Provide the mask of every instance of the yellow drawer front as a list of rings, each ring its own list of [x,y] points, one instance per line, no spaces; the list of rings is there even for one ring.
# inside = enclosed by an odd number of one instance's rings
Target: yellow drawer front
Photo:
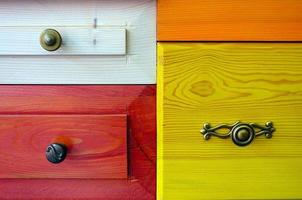
[[[158,43],[158,178],[158,200],[224,199],[302,199],[302,44],[296,43]],[[208,122],[214,126],[224,123],[231,124],[239,120],[244,123],[256,123],[263,126],[267,121],[272,121],[275,131],[272,138],[268,139],[264,135],[254,138],[251,144],[243,147],[234,144],[231,138],[224,139],[214,136],[205,141],[200,131],[204,123]]]

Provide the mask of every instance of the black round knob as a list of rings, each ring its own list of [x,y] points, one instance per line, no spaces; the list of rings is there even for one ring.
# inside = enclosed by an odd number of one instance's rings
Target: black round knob
[[[66,158],[67,152],[67,147],[65,145],[61,144],[53,143],[48,146],[46,150],[46,157],[49,162],[56,164],[62,162]]]

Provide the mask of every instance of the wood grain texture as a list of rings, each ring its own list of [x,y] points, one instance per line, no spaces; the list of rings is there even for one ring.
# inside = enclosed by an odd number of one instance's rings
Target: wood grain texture
[[[21,199],[25,199],[30,200],[34,199],[53,200],[61,199],[66,200],[73,200],[75,199],[84,200],[151,200],[155,199],[154,194],[149,193],[137,180],[106,180],[66,179],[50,179],[46,181],[42,179],[29,180],[29,179],[16,180],[12,179],[1,180],[0,187],[1,200],[5,200],[12,199],[12,200]]]
[[[1,199],[32,199],[38,197],[42,199],[62,199],[66,200],[75,199],[135,199],[133,200],[155,199],[156,188],[156,116],[155,97],[156,93],[154,85],[140,85],[132,86],[128,85],[70,86],[57,85],[51,86],[43,85],[2,85],[0,88],[0,114],[3,115],[68,115],[84,114],[95,115],[113,115],[122,113],[127,114],[128,169],[128,179],[122,180],[94,179],[58,179],[0,179],[0,195]]]
[[[119,0],[113,1],[105,0],[97,1],[93,0],[81,1],[58,1],[30,0],[25,3],[17,0],[9,1],[5,0],[0,2],[0,30],[1,40],[0,54],[2,54],[0,61],[0,84],[154,84],[156,79],[156,0]],[[56,52],[45,52],[39,46],[39,34],[46,28],[56,28],[62,33],[64,42],[62,48]],[[126,30],[126,38],[114,37],[122,32],[116,30]],[[105,32],[106,30],[113,31],[112,33]],[[122,42],[124,38],[126,43]]]
[[[158,32],[157,36],[159,41],[302,41],[302,4],[300,0],[246,0],[190,0],[190,2],[182,0],[158,0],[158,11],[157,26]]]
[[[127,125],[126,127],[127,119],[125,114],[123,115],[24,115],[0,115],[0,178],[86,178],[95,179],[99,178],[106,179],[127,179]],[[57,164],[53,164],[48,161],[45,156],[46,147],[52,143],[65,144],[68,149],[67,158],[61,163]]]
[[[302,139],[301,135],[302,111],[302,44],[295,43],[159,43],[158,48],[158,173],[158,199],[259,199],[302,199],[302,177],[301,173],[302,161]],[[242,147],[235,146],[230,139],[222,139],[213,137],[206,142],[199,132],[205,122],[215,125],[222,123],[233,123],[237,120],[262,124],[268,121],[272,121],[276,129],[273,138],[257,137],[250,146]]]

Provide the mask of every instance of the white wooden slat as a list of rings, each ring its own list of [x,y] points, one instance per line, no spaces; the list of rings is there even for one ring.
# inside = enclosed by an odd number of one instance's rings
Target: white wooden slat
[[[111,28],[96,28],[98,29],[90,28],[66,27],[49,27],[53,28],[59,32],[62,38],[62,46],[56,51],[50,52],[45,50],[40,46],[39,39],[41,32],[48,27],[35,27],[30,29],[14,28],[0,28],[0,56],[3,55],[125,55],[126,51],[126,30],[121,28],[117,29]]]
[[[1,62],[0,63],[0,82],[7,84],[154,84],[156,73],[153,67],[145,67],[150,65],[148,58],[142,58],[135,55],[130,56],[85,56],[81,57],[75,56],[18,56],[18,60],[13,56],[8,56],[0,57]],[[5,68],[5,70],[1,70],[1,69]]]
[[[94,6],[94,1],[90,0],[25,0],[0,0],[0,26],[22,26],[26,27],[31,26],[84,26],[93,25],[93,20],[96,14]]]
[[[37,0],[0,0],[0,84],[152,84],[156,83],[156,0],[150,0]],[[46,28],[55,28],[62,34],[64,43],[61,49],[55,52],[47,52],[40,47],[38,36]],[[124,50],[120,45],[122,39],[111,39],[112,35],[108,34],[109,39],[101,42],[98,37],[101,30],[116,31],[120,33],[124,30],[126,34]],[[8,37],[18,34],[16,30],[22,30],[30,36],[25,39],[24,35],[19,34],[19,42],[9,42]],[[102,45],[107,43],[112,48],[105,48],[101,53]],[[20,44],[25,44],[29,46],[20,48]]]

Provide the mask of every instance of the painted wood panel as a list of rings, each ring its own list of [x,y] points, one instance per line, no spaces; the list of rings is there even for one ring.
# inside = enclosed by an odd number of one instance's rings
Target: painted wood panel
[[[130,200],[153,200],[156,198],[151,194],[142,186],[138,180],[103,180],[71,179],[50,179],[46,181],[42,179],[34,179],[36,180],[24,179],[17,181],[13,179],[6,179],[1,181],[0,186],[0,192],[2,199],[40,199],[55,200],[59,199],[68,200],[72,200],[76,199],[83,200]]]
[[[74,27],[51,27],[58,31],[62,38],[62,46],[57,50],[52,52],[44,50],[39,43],[40,35],[47,27],[41,27],[28,29],[18,27],[16,28],[7,28],[0,32],[0,41],[1,45],[0,52],[0,56],[17,55],[30,55],[34,56],[43,55],[114,55],[126,55],[126,30],[119,28],[97,28],[93,29]]]
[[[103,179],[12,179],[0,179],[0,197],[4,199],[30,199],[34,198],[55,199],[63,199],[67,200],[72,199],[130,199],[139,200],[146,199],[150,200],[155,199],[156,177],[156,114],[155,99],[156,91],[154,85],[95,85],[87,86],[57,85],[2,85],[0,88],[0,115],[74,115],[78,114],[101,115],[113,115],[123,113],[127,114],[128,178],[123,180]]]
[[[161,41],[302,41],[302,4],[300,0],[246,0],[190,0],[190,2],[182,0],[158,0],[158,40]]]
[[[93,20],[95,16],[95,7],[97,4],[97,2],[90,1],[72,0],[73,4],[68,1],[52,0],[54,1],[31,0],[27,1],[11,0],[2,0],[1,3],[0,10],[1,26],[42,26],[40,25],[49,26],[59,26],[57,25],[65,26],[76,25],[83,26],[89,24],[93,27]]]
[[[105,0],[97,1],[93,0],[83,1],[54,1],[30,0],[25,2],[15,1],[1,1],[0,6],[0,29],[2,44],[0,48],[1,55],[0,66],[0,84],[155,84],[156,77],[156,1],[145,0],[111,1]],[[40,48],[38,35],[44,28],[56,28],[64,34],[66,42],[58,52],[45,52]],[[117,39],[112,32],[109,38],[105,30],[126,30],[125,46],[120,46],[124,41],[119,35]],[[100,37],[105,34],[106,38]],[[26,38],[29,34],[31,38]]]
[[[0,178],[90,178],[94,179],[98,178],[109,179],[127,179],[127,142],[126,138],[127,134],[126,119],[126,115],[27,115],[0,115]],[[45,153],[47,146],[52,143],[66,144],[68,150],[67,157],[62,163],[56,164],[50,163],[46,158]]]
[[[298,43],[158,43],[158,102],[157,106],[158,116],[158,199],[294,199],[302,199],[302,177],[300,172],[302,165],[302,138],[300,132],[302,120],[302,44]],[[231,139],[224,139],[213,137],[209,140],[204,140],[200,130],[206,122],[216,125],[223,123],[231,124],[238,120],[249,123],[256,123],[262,125],[267,121],[272,121],[276,130],[270,140],[264,137],[257,137],[250,145],[243,147],[236,146]]]

